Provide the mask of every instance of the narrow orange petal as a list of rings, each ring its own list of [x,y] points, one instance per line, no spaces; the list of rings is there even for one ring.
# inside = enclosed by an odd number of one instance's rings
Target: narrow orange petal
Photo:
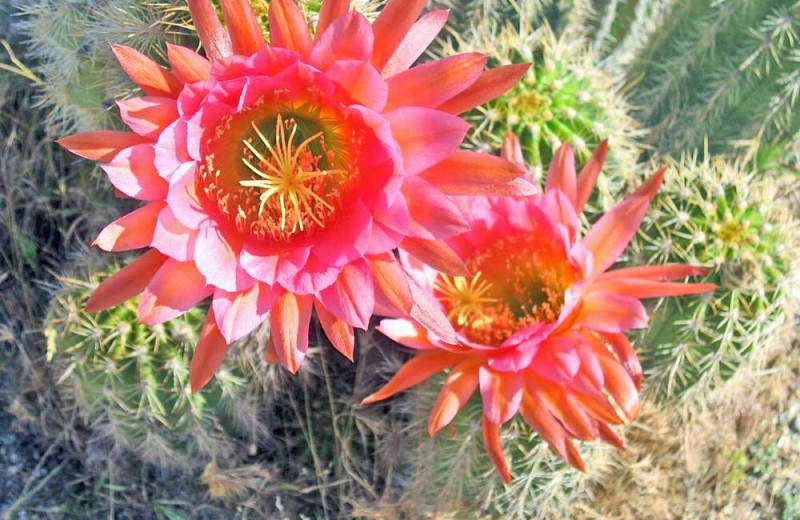
[[[457,334],[451,323],[443,311],[439,303],[431,293],[422,289],[412,278],[406,277],[411,294],[412,304],[409,315],[421,325],[434,334],[443,342],[452,345],[459,345],[459,340]]]
[[[662,282],[632,278],[615,277],[611,279],[602,280],[592,285],[591,290],[598,290],[607,291],[618,295],[641,299],[657,298],[698,294],[713,291],[719,287],[715,284],[700,283]]]
[[[439,60],[425,63],[395,75],[388,80],[389,94],[386,110],[406,106],[413,106],[434,108],[451,99],[471,86],[480,76],[487,61],[487,55],[476,53],[467,53],[453,56]]]
[[[179,79],[185,83],[195,83],[209,78],[211,67],[210,62],[206,59],[192,50],[182,46],[167,43],[167,57],[172,67],[172,71]]]
[[[483,432],[484,446],[490,458],[501,476],[504,483],[508,485],[511,481],[511,477],[507,462],[503,451],[499,433],[499,425],[489,422],[485,416],[483,419]]]
[[[531,65],[523,63],[503,66],[485,71],[479,79],[470,87],[463,92],[438,107],[442,111],[457,115],[472,109],[500,96],[517,84],[525,75]]]
[[[625,414],[628,419],[632,421],[638,416],[641,404],[639,398],[638,390],[631,376],[618,361],[607,355],[599,355],[598,358],[603,369],[606,387],[608,391]]]
[[[272,364],[276,364],[280,363],[280,359],[278,356],[277,352],[272,335],[271,335],[267,342],[267,345],[265,353],[265,362]]]
[[[608,141],[604,140],[598,146],[589,161],[585,164],[578,177],[577,184],[576,213],[580,214],[584,206],[589,199],[594,188],[598,177],[606,158],[608,149]]]
[[[461,408],[466,404],[477,389],[479,384],[478,371],[484,360],[479,358],[465,360],[455,366],[446,379],[428,418],[428,432],[432,436],[451,422]]]
[[[558,188],[568,199],[575,208],[576,204],[577,186],[574,152],[569,144],[563,144],[556,153],[551,163],[547,173],[546,188],[548,190]]]
[[[375,38],[375,44],[373,56],[373,63],[380,72],[396,51],[410,29],[419,16],[426,4],[426,0],[389,0],[374,22],[373,27]]]
[[[271,310],[271,326],[272,340],[281,363],[293,374],[298,371],[303,360],[308,346],[308,331],[312,306],[312,299],[307,296],[300,296],[287,292],[276,300]]]
[[[376,300],[381,299],[400,315],[407,316],[411,309],[412,303],[411,291],[402,268],[392,254],[370,257],[369,261],[373,275],[376,295]]]
[[[401,243],[399,247],[426,264],[443,273],[452,276],[468,276],[470,273],[466,265],[456,252],[443,241],[435,240],[428,240],[410,237],[406,237]]]
[[[347,13],[350,5],[350,0],[323,0],[320,10],[318,23],[316,29],[315,39],[318,40],[324,31],[339,17]]]
[[[647,179],[630,197],[646,197],[650,203],[654,199],[663,182],[666,171],[666,168],[661,168]]]
[[[102,282],[92,294],[85,307],[85,312],[98,312],[117,305],[141,293],[159,269],[168,258],[156,250],[151,249]]]
[[[151,245],[158,216],[161,211],[167,204],[162,201],[157,201],[146,205],[116,220],[104,228],[92,244],[97,246],[106,251],[127,251],[146,247]]]
[[[225,21],[230,35],[233,53],[246,56],[252,55],[266,48],[266,43],[258,20],[254,12],[249,0],[220,0]],[[270,15],[272,10],[270,7]]]
[[[437,10],[427,13],[414,23],[392,56],[386,64],[382,72],[384,77],[390,77],[411,67],[433,41],[445,25],[449,16],[449,10]]]
[[[601,423],[615,424],[622,424],[624,421],[617,415],[615,410],[608,402],[604,394],[596,396],[592,396],[584,394],[577,394],[576,397],[583,405],[586,410]]]
[[[319,302],[315,302],[315,308],[320,322],[326,335],[336,349],[351,361],[353,361],[355,337],[353,327],[342,320],[337,318],[325,309]]]
[[[177,98],[182,89],[182,84],[175,76],[148,57],[133,48],[117,44],[111,44],[111,48],[128,76],[148,95]]]
[[[187,0],[190,13],[195,25],[198,36],[209,59],[213,60],[230,56],[233,53],[229,34],[225,30],[220,22],[215,9],[210,0]]]
[[[104,161],[109,161],[123,149],[142,143],[149,142],[147,138],[134,133],[103,130],[76,134],[59,139],[57,143],[74,154],[91,160]]]
[[[462,150],[458,150],[452,153],[439,163],[423,172],[420,176],[440,189],[456,189],[460,186],[488,186],[507,183],[523,176],[525,171],[515,164],[504,158],[481,153]]]
[[[381,389],[362,400],[362,404],[369,404],[386,399],[400,392],[418,384],[426,380],[442,370],[452,367],[464,359],[462,355],[440,350],[421,351],[401,367],[392,379]]]
[[[599,430],[600,438],[605,442],[615,447],[620,450],[624,450],[625,448],[623,443],[619,437],[613,432],[610,427],[605,424],[599,424]]]
[[[527,197],[539,194],[540,190],[534,183],[525,178],[519,178],[508,182],[500,184],[487,185],[449,184],[440,184],[436,186],[444,195],[464,196],[487,196],[510,197]]]
[[[271,46],[295,50],[303,56],[308,56],[312,43],[311,36],[307,22],[302,12],[293,0],[274,0],[270,3],[269,14],[269,19]]]
[[[569,435],[561,424],[551,413],[542,399],[527,391],[523,395],[523,399],[520,409],[521,414],[526,423],[534,429],[563,460],[582,471],[584,467],[582,460],[569,439]]]
[[[637,390],[641,388],[643,377],[643,372],[641,364],[631,343],[625,335],[620,333],[614,334],[605,333],[601,335],[612,349],[625,370],[630,376],[636,386]]]
[[[210,308],[190,365],[190,379],[192,394],[196,394],[206,386],[218,369],[229,347],[217,326],[213,309]]]
[[[638,229],[645,215],[650,200],[645,197],[631,197],[616,206],[606,214],[591,227],[583,239],[582,244],[592,253],[595,274],[602,273],[617,261],[619,256],[624,250]]]
[[[684,264],[666,264],[664,265],[655,265],[631,267],[618,269],[604,273],[600,279],[602,281],[617,278],[634,278],[657,281],[668,281],[680,279],[692,276],[705,276],[709,271],[705,268]]]

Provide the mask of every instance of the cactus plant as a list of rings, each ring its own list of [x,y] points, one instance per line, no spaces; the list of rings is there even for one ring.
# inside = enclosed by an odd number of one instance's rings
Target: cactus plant
[[[556,37],[547,25],[535,31],[528,20],[522,20],[518,26],[506,25],[487,19],[474,26],[472,32],[452,42],[459,52],[470,51],[484,52],[501,64],[524,61],[534,63],[523,81],[506,94],[467,115],[474,128],[468,144],[477,149],[499,150],[502,140],[510,130],[521,138],[524,157],[537,181],[542,177],[543,165],[549,164],[556,149],[564,142],[571,142],[580,163],[588,160],[591,151],[603,140],[609,140],[609,154],[603,174],[598,182],[599,208],[606,208],[615,200],[625,180],[629,179],[635,170],[640,151],[637,141],[643,133],[629,114],[632,110],[622,94],[622,85],[603,73],[594,63],[595,57],[584,49],[581,41]]]
[[[660,301],[652,315],[652,326],[639,343],[649,386],[660,396],[669,397],[685,393],[694,387],[705,388],[730,377],[745,360],[756,356],[775,336],[791,315],[794,303],[790,290],[793,262],[800,250],[796,222],[778,196],[779,184],[770,179],[759,180],[757,174],[723,157],[706,157],[702,159],[693,154],[669,163],[671,168],[645,222],[631,247],[634,263],[691,263],[707,266],[710,270],[706,280],[721,286],[713,295],[688,298],[681,301]]]
[[[782,0],[696,2],[692,0],[605,0],[598,3],[598,19],[609,22],[587,27],[586,32],[595,34],[598,48],[607,52],[606,64],[609,72],[626,74],[628,79],[643,78],[632,100],[643,108],[638,116],[644,124],[654,129],[650,141],[662,152],[676,153],[688,147],[701,148],[705,136],[712,136],[712,151],[724,150],[731,141],[771,139],[779,135],[795,135],[800,128],[797,107],[800,90],[800,39],[800,1]]]
[[[137,323],[136,301],[129,302],[113,309],[91,314],[83,311],[93,286],[110,271],[96,273],[87,281],[65,276],[62,287],[52,301],[45,324],[49,358],[56,373],[60,394],[100,436],[110,438],[117,449],[128,449],[146,461],[163,466],[183,467],[207,463],[209,457],[228,457],[240,448],[239,434],[252,429],[257,418],[247,404],[249,396],[241,366],[229,366],[219,372],[211,388],[195,395],[191,394],[188,378],[189,362],[204,319],[203,311],[194,310],[161,326],[149,327]]]

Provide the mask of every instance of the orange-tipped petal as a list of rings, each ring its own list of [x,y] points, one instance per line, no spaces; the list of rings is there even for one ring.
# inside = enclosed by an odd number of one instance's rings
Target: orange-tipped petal
[[[531,64],[512,64],[484,71],[479,79],[463,92],[441,105],[438,109],[453,114],[460,114],[483,104],[505,93],[520,81],[525,76]]]
[[[558,403],[558,405],[563,423],[573,436],[581,440],[592,441],[596,439],[599,435],[598,423],[592,419],[582,405],[582,404],[572,393],[563,393]]]
[[[98,312],[120,304],[141,293],[167,259],[167,257],[156,250],[151,249],[105,280],[97,287],[88,300],[85,308],[85,312]]]
[[[629,420],[633,420],[638,416],[641,404],[640,403],[638,390],[630,374],[623,368],[622,364],[610,356],[600,354],[598,358],[603,369],[606,384],[606,388]]]
[[[635,278],[644,280],[661,281],[670,281],[684,278],[692,276],[705,276],[709,271],[705,268],[684,264],[668,264],[664,265],[638,266],[618,269],[604,273],[599,281],[604,281],[619,278]]]
[[[175,98],[179,95],[182,89],[182,84],[175,76],[151,59],[135,49],[120,44],[111,44],[112,49],[118,60],[128,76],[149,96],[161,96]]]
[[[513,132],[509,131],[504,138],[501,147],[501,156],[515,165],[524,171],[526,167],[520,140]]]
[[[604,394],[596,395],[576,394],[576,397],[581,403],[589,414],[596,418],[602,424],[606,423],[618,425],[624,422],[617,414],[615,410],[610,404]]]
[[[529,197],[540,193],[539,188],[533,183],[527,179],[523,178],[519,178],[502,184],[486,185],[469,185],[465,184],[459,185],[451,185],[445,184],[439,185],[436,187],[446,195],[465,196],[511,197],[520,198]]]
[[[451,323],[443,311],[439,303],[432,294],[424,290],[411,278],[407,278],[409,288],[411,293],[412,303],[411,309],[409,315],[421,325],[436,336],[443,342],[452,345],[459,345],[459,340],[457,334]]]
[[[329,312],[319,302],[315,302],[315,308],[320,322],[326,335],[336,349],[351,361],[353,361],[355,337],[353,327],[342,320],[337,318]]]
[[[594,273],[598,274],[603,272],[616,262],[619,256],[623,252],[638,229],[646,213],[649,202],[647,197],[631,197],[616,206],[593,225],[583,239],[582,244],[592,253]]]
[[[492,423],[502,424],[508,421],[517,413],[522,399],[523,387],[523,378],[520,372],[499,372],[485,366],[481,366],[479,372],[480,383],[484,414]]]
[[[300,296],[287,292],[277,299],[271,310],[271,326],[272,340],[281,363],[293,374],[297,373],[304,358],[308,345],[309,328],[313,299],[308,296]]]
[[[567,432],[558,420],[553,416],[542,399],[526,391],[523,396],[523,400],[520,409],[521,414],[526,423],[539,433],[539,434],[563,460],[582,471],[584,467],[580,456],[575,457],[575,449],[570,440]]]
[[[221,0],[220,2],[225,20],[230,36],[233,53],[246,56],[252,55],[266,48],[266,43],[258,20],[254,12],[249,0]],[[270,20],[272,17],[272,4],[270,10]]]
[[[212,287],[208,286],[205,279],[193,262],[179,262],[169,257],[160,268],[147,285],[140,297],[138,312],[140,322],[149,325],[160,324],[183,314],[213,293]]]
[[[391,254],[371,257],[369,260],[373,276],[376,300],[381,302],[385,306],[392,310],[394,315],[408,316],[413,303],[408,282],[402,267]]]
[[[420,65],[395,75],[388,80],[389,92],[386,110],[404,106],[413,106],[434,108],[451,99],[471,86],[480,76],[487,61],[487,55],[476,53],[469,53],[449,57]]]
[[[599,424],[599,430],[600,438],[605,442],[613,446],[619,450],[624,450],[625,448],[623,443],[621,439],[612,431],[610,427],[605,424]]]
[[[645,328],[648,323],[648,317],[645,309],[641,302],[637,299],[605,291],[592,291],[583,297],[577,321],[581,326],[595,331],[611,333],[623,332],[627,330]]]
[[[440,162],[422,173],[421,177],[433,184],[442,191],[452,191],[462,187],[490,186],[508,183],[523,176],[525,171],[515,164],[506,159],[481,153],[461,150],[457,150]]]
[[[167,57],[172,67],[172,71],[179,79],[185,83],[193,83],[208,79],[210,75],[211,65],[208,60],[192,50],[185,47],[167,43]]]
[[[608,141],[604,140],[598,146],[589,161],[585,164],[578,177],[577,182],[576,212],[580,214],[581,210],[589,199],[594,188],[598,177],[606,158],[608,149]]]
[[[151,245],[157,220],[160,212],[167,204],[162,201],[148,204],[116,220],[104,228],[92,244],[106,251],[127,251],[146,247]]]
[[[504,483],[508,485],[511,481],[511,477],[506,458],[505,458],[499,433],[499,425],[491,423],[484,415],[483,422],[483,432],[484,446],[490,458],[501,476]]]
[[[463,360],[463,356],[443,350],[430,350],[417,353],[414,357],[402,366],[391,380],[381,389],[362,400],[362,404],[371,404],[388,398],[400,392],[418,384],[426,380],[442,370],[452,367]]]
[[[615,277],[609,280],[603,280],[593,285],[591,290],[601,290],[624,296],[640,299],[644,299],[699,294],[716,290],[718,286],[714,284],[702,283],[662,282],[632,278]]]
[[[640,389],[643,378],[643,372],[641,364],[631,343],[625,335],[621,333],[611,334],[602,334],[603,337],[611,347],[625,371],[629,374],[637,389]]]
[[[230,56],[233,52],[230,37],[220,22],[215,9],[210,0],[187,0],[190,13],[195,25],[196,31],[201,42],[209,59],[213,60]]]
[[[209,309],[201,334],[190,365],[190,379],[192,394],[196,394],[208,384],[216,372],[229,348],[216,323],[213,309]]]
[[[455,366],[446,379],[428,418],[428,432],[432,436],[451,422],[461,408],[467,403],[478,387],[479,382],[478,375],[478,369],[483,362],[481,358],[468,359]]]
[[[432,267],[438,271],[451,276],[469,276],[469,270],[466,265],[456,252],[443,241],[435,240],[428,240],[410,237],[406,237],[401,243],[399,247],[426,264]]]
[[[332,24],[334,20],[347,13],[350,5],[350,0],[323,0],[320,10],[318,24],[317,24],[315,37],[317,41],[324,31]]]
[[[650,202],[654,199],[663,182],[666,171],[666,168],[661,168],[646,180],[630,197],[645,197]]]
[[[57,143],[74,154],[87,159],[99,161],[109,161],[123,149],[142,143],[148,142],[148,139],[135,133],[103,130],[76,134],[59,139]]]
[[[265,362],[272,364],[279,364],[280,360],[271,334],[269,340],[268,338],[265,354]]]
[[[390,0],[386,5],[373,23],[373,28],[375,36],[375,46],[372,62],[380,72],[396,51],[408,32],[415,22],[424,8],[426,0]]]
[[[271,44],[273,46],[295,50],[303,56],[308,56],[312,43],[311,36],[307,22],[302,12],[294,0],[274,0],[270,3],[269,12],[269,20]]]
[[[390,77],[411,67],[433,41],[445,25],[449,16],[449,10],[436,10],[426,14],[416,21],[385,66],[382,72],[384,77]]]
[[[547,175],[546,186],[546,190],[559,188],[575,208],[576,205],[577,185],[574,152],[569,144],[563,144],[556,153],[550,165]]]

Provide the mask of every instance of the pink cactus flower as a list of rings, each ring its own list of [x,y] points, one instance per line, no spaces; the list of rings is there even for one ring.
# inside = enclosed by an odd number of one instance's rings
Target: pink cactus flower
[[[419,18],[426,0],[390,0],[373,24],[349,7],[348,0],[324,0],[314,33],[293,0],[274,0],[269,7],[270,43],[266,42],[250,4],[245,0],[221,0],[227,31],[220,22],[209,0],[188,1],[206,57],[180,46],[168,46],[169,71],[130,47],[112,46],[122,66],[146,95],[117,102],[129,132],[98,131],[70,136],[59,142],[77,155],[98,161],[119,194],[146,202],[142,207],[105,227],[94,243],[105,251],[149,250],[98,287],[86,309],[97,312],[140,294],[139,319],[146,324],[164,323],[211,297],[211,306],[191,368],[191,383],[195,392],[209,382],[230,344],[251,332],[269,317],[273,335],[266,354],[296,373],[305,356],[312,309],[335,348],[352,360],[355,328],[366,328],[373,313],[409,314],[447,341],[458,341],[451,325],[396,261],[394,250],[400,248],[446,273],[465,274],[463,262],[441,240],[467,230],[468,224],[450,196],[479,193],[526,194],[532,187],[519,179],[522,170],[507,160],[458,149],[469,127],[458,115],[503,93],[523,77],[528,65],[510,65],[485,71],[486,55],[463,54],[412,67],[446,22],[447,11],[433,11]]]
[[[365,399],[365,404],[382,400],[425,380],[442,370],[450,369],[429,418],[428,426],[431,436],[451,422],[461,408],[478,389],[482,397],[484,445],[506,484],[511,480],[498,429],[518,413],[564,460],[583,471],[584,464],[570,439],[593,440],[599,438],[619,448],[622,444],[609,426],[624,422],[606,396],[610,395],[627,420],[637,418],[642,370],[625,331],[647,327],[648,317],[640,299],[693,294],[714,290],[715,285],[680,283],[673,280],[705,273],[703,269],[686,265],[645,266],[610,270],[638,229],[650,203],[662,183],[664,170],[658,172],[581,236],[579,216],[592,191],[607,152],[604,142],[577,177],[572,149],[563,145],[550,166],[543,194],[524,198],[476,197],[464,203],[471,230],[446,240],[447,245],[462,256],[471,274],[461,277],[436,272],[407,255],[403,259],[422,287],[437,300],[458,333],[459,345],[455,346],[408,319],[388,319],[381,322],[378,329],[396,341],[418,352],[381,390]],[[509,135],[504,145],[504,156],[522,162],[518,140]]]

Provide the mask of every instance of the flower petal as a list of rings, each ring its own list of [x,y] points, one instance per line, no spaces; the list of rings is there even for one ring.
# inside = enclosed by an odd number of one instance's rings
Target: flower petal
[[[411,278],[407,277],[408,286],[411,294],[412,303],[409,315],[412,318],[443,342],[452,345],[459,345],[459,340],[455,330],[443,311],[440,304],[433,295],[423,289]]]
[[[156,273],[167,260],[166,256],[155,250],[149,250],[102,282],[93,292],[86,304],[85,312],[99,312],[124,302],[141,293],[150,282]]]
[[[648,321],[647,311],[639,300],[605,291],[593,291],[583,297],[577,321],[583,327],[601,332],[612,333],[617,333],[632,329],[646,328]]]
[[[480,366],[479,375],[484,414],[487,419],[494,424],[503,424],[512,418],[518,410],[522,397],[523,379],[520,373],[508,372],[497,372],[485,366]]]
[[[210,78],[211,65],[209,61],[197,53],[192,50],[182,46],[172,44],[167,42],[167,57],[172,67],[173,72],[183,83],[195,83]]]
[[[412,359],[405,363],[390,381],[381,389],[362,400],[362,404],[369,404],[386,399],[402,391],[412,387],[426,380],[442,370],[454,366],[464,359],[461,355],[439,350],[420,351]]]
[[[383,308],[382,314],[393,316],[408,316],[412,306],[412,296],[408,281],[403,269],[391,253],[375,256],[368,258],[373,276],[376,300],[376,305]]]
[[[710,271],[701,267],[683,264],[667,264],[663,265],[639,266],[618,269],[604,273],[597,281],[604,281],[619,278],[633,278],[656,281],[668,281],[685,278],[691,276],[705,276]]]
[[[386,117],[390,124],[393,136],[399,145],[402,153],[404,167],[407,175],[414,175],[430,168],[442,161],[456,150],[463,140],[470,125],[458,117],[446,114],[438,110],[415,107],[404,107],[389,112]]]
[[[316,40],[318,40],[331,24],[340,17],[347,14],[351,0],[323,0],[320,8],[318,21],[316,29]]]
[[[137,249],[149,246],[151,242],[159,213],[164,207],[166,203],[158,201],[148,204],[116,220],[104,228],[92,244],[97,246],[106,251],[125,251]]]
[[[139,301],[139,319],[142,324],[152,325],[162,323],[181,315],[212,294],[212,290],[194,264],[190,262],[179,262],[173,259],[168,259],[160,268],[144,290]]]
[[[507,183],[523,176],[526,172],[513,163],[503,158],[476,152],[457,150],[436,165],[420,174],[420,176],[441,190],[457,191],[459,187],[489,186]]]
[[[254,279],[244,271],[239,262],[240,246],[229,241],[216,226],[207,225],[200,230],[196,242],[194,260],[199,270],[210,284],[225,290],[233,292],[248,289],[254,283]]]
[[[329,312],[318,301],[314,304],[320,322],[326,335],[331,342],[334,348],[350,360],[353,361],[355,337],[353,327],[344,321],[337,318]]]
[[[445,274],[452,276],[469,276],[469,270],[464,262],[456,252],[444,242],[439,240],[428,240],[417,238],[408,237],[403,240],[399,247],[424,263]]]
[[[150,245],[170,257],[182,262],[194,260],[194,252],[198,233],[197,230],[186,227],[180,221],[176,219],[171,209],[167,207],[162,210],[158,216],[153,235],[152,240]]]
[[[302,12],[293,0],[272,0],[269,7],[269,21],[271,45],[275,47],[291,49],[296,51],[303,56],[308,56],[312,43],[311,36],[307,22]]]
[[[522,63],[497,67],[486,71],[468,88],[463,92],[442,104],[438,109],[451,114],[461,114],[500,96],[517,84],[525,75],[530,67],[529,63]]]
[[[149,96],[163,96],[175,98],[181,93],[182,83],[172,74],[154,61],[137,50],[123,45],[111,44],[112,50],[128,76]]]
[[[591,286],[590,291],[598,290],[637,299],[644,299],[699,294],[716,290],[719,286],[708,283],[696,283],[662,282],[632,278],[616,277],[612,279],[600,280]]]
[[[230,37],[220,22],[215,9],[210,0],[187,0],[190,13],[195,25],[196,31],[209,59],[215,59],[231,56],[232,52]]]
[[[448,375],[434,404],[428,419],[428,431],[431,436],[449,424],[454,419],[458,412],[468,401],[479,386],[478,370],[483,360],[479,358],[467,359],[456,365]]]
[[[450,198],[443,194],[430,183],[418,177],[408,177],[403,184],[402,191],[407,203],[410,219],[408,234],[412,236],[429,240],[452,237],[469,230],[470,226],[459,208]]]
[[[426,0],[389,0],[372,25],[376,42],[372,60],[378,70],[383,70],[385,65],[396,51],[425,6]]]
[[[594,274],[598,275],[613,265],[627,246],[639,227],[646,213],[649,200],[644,197],[633,197],[622,202],[598,220],[590,229],[580,243],[592,253],[594,264]]]
[[[596,149],[590,159],[584,166],[577,180],[577,191],[575,209],[577,213],[581,212],[584,206],[589,199],[594,188],[599,174],[606,159],[608,147],[608,141],[604,140]]]
[[[216,372],[229,348],[229,345],[221,335],[217,325],[213,309],[209,309],[199,340],[191,361],[190,370],[190,381],[192,394],[196,394],[206,386]]]
[[[546,186],[546,191],[558,189],[567,197],[573,208],[576,206],[577,186],[574,152],[569,144],[564,144],[559,148],[550,164],[547,175]]]
[[[103,130],[76,134],[57,140],[58,144],[75,154],[87,159],[99,161],[106,161],[111,159],[123,149],[131,147],[137,144],[146,143],[148,139],[135,133]]]
[[[562,459],[581,471],[585,470],[584,464],[577,450],[569,439],[569,435],[564,428],[552,414],[545,403],[531,392],[525,391],[520,409],[521,414],[526,423],[534,429],[551,447]]]
[[[479,53],[467,53],[453,56],[436,61],[428,62],[392,76],[388,81],[389,93],[387,103],[387,110],[407,106],[435,108],[464,91],[476,81],[481,74],[487,62],[487,56]]]
[[[427,13],[414,23],[405,36],[395,52],[385,65],[382,71],[383,76],[388,78],[411,67],[416,60],[420,57],[440,32],[446,23],[449,16],[449,10],[436,10]]]
[[[287,291],[275,301],[270,317],[273,343],[280,362],[293,374],[297,372],[306,354],[308,346],[309,327],[311,316],[313,298],[306,296],[299,296]]]
[[[204,210],[197,196],[196,191],[195,175],[196,171],[196,164],[192,162],[182,166],[172,175],[167,196],[167,201],[174,215],[183,225],[193,229],[197,229],[209,219],[209,215]]]
[[[228,292],[221,289],[216,289],[212,305],[218,326],[227,343],[232,343],[244,337],[258,327],[265,321],[272,306],[282,291],[277,286],[271,286],[261,283],[257,283],[251,288],[242,292]]]
[[[126,195],[141,200],[157,201],[165,199],[168,192],[168,184],[159,176],[154,163],[155,154],[153,146],[149,144],[141,144],[121,150],[110,162],[101,165],[113,186]]]
[[[266,43],[260,25],[249,0],[221,0],[220,3],[231,40],[232,49],[234,54],[250,56],[266,48]],[[270,9],[270,19],[272,19],[272,9]]]
[[[369,266],[365,260],[361,259],[344,266],[334,284],[319,293],[319,299],[328,311],[338,318],[342,319],[349,325],[366,330],[375,305],[374,290],[372,273]]]
[[[620,333],[613,334],[605,333],[602,336],[612,348],[622,366],[629,375],[636,386],[637,390],[641,388],[641,384],[643,379],[643,372],[641,364],[631,343],[625,335]]]
[[[326,71],[335,60],[347,60],[368,61],[372,55],[374,43],[374,37],[372,27],[367,19],[359,13],[352,11],[346,15],[339,17],[321,35],[311,51],[309,61],[321,70]]]
[[[168,126],[176,120],[179,116],[175,99],[164,97],[152,97],[146,96],[117,101],[121,117],[127,126],[139,135],[153,139],[157,139],[158,135]]]
[[[383,319],[376,328],[377,330],[392,340],[406,347],[416,350],[428,350],[438,347],[428,339],[428,335],[426,330],[414,322],[406,319]]]
[[[500,474],[503,481],[507,485],[511,483],[511,477],[507,462],[503,451],[499,433],[499,426],[491,421],[484,415],[482,423],[484,446],[488,454],[494,465]]]
[[[354,101],[376,111],[383,111],[386,105],[388,93],[388,87],[383,79],[377,71],[369,62],[352,60],[340,60],[334,62],[326,73],[331,79],[344,88]]]

